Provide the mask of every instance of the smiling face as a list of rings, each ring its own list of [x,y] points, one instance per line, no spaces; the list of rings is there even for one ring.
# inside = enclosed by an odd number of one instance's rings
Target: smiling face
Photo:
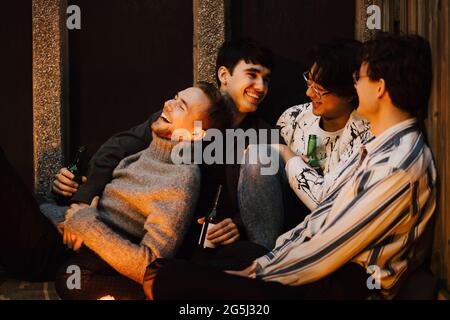
[[[353,109],[353,108],[350,102],[352,99],[348,97],[343,97],[339,96],[332,92],[331,92],[319,84],[314,82],[310,79],[308,84],[308,88],[305,94],[312,100],[313,111],[314,115],[322,117],[328,120],[331,120],[343,117],[344,115],[349,117]],[[314,64],[310,71],[309,75],[314,74],[316,66],[316,64]],[[313,85],[319,93],[325,93],[325,95],[319,96],[312,87]]]
[[[161,116],[152,124],[151,128],[156,135],[163,138],[170,139],[174,131],[178,129],[184,129],[193,135],[189,137],[182,137],[186,140],[191,140],[195,138],[194,129],[194,121],[206,121],[208,114],[207,112],[211,105],[211,102],[206,94],[199,87],[191,87],[181,91],[172,99],[165,102]]]
[[[257,111],[258,106],[264,99],[268,91],[268,86],[270,78],[270,69],[258,64],[247,63],[243,60],[239,61],[231,72],[225,67],[220,67],[218,71],[218,76],[221,83],[221,91],[226,92],[233,100],[236,105],[237,109],[240,113],[245,113]]]

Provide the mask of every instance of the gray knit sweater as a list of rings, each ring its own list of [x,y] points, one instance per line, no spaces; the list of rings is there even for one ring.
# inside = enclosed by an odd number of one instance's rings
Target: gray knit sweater
[[[159,257],[172,257],[179,246],[193,218],[193,212],[198,197],[200,185],[200,168],[195,165],[176,165],[171,162],[170,157],[171,151],[176,142],[158,138],[155,134],[152,143],[146,150],[123,159],[115,169],[113,173],[113,180],[106,186],[97,209],[89,208],[81,210],[66,220],[65,227],[70,231],[84,239],[84,244],[96,253],[111,266],[123,275],[141,284],[148,264]],[[139,244],[131,241],[132,237],[140,240]]]

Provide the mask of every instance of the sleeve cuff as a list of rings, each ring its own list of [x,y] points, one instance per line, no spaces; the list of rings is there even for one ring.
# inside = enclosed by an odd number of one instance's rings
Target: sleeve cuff
[[[289,180],[291,180],[292,176],[296,173],[302,171],[302,169],[307,168],[311,168],[298,156],[296,156],[287,161],[285,168],[286,174]]]
[[[256,278],[262,278],[264,275],[264,268],[267,264],[268,262],[266,258],[265,257],[261,257],[255,260],[256,264],[255,272]]]

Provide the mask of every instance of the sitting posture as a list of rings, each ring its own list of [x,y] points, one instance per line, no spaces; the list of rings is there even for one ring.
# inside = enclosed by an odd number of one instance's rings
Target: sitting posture
[[[359,99],[358,113],[369,120],[374,137],[339,166],[339,174],[330,190],[321,202],[301,224],[279,237],[273,250],[255,260],[246,269],[225,273],[204,265],[200,266],[181,261],[168,261],[150,266],[149,273],[156,276],[148,277],[146,294],[157,299],[296,299],[366,298],[372,296],[391,298],[395,296],[409,274],[425,262],[430,246],[429,230],[436,205],[436,171],[432,154],[426,142],[423,123],[426,117],[431,89],[432,69],[430,44],[420,36],[403,36],[380,34],[377,38],[364,44],[360,69],[353,75]],[[372,280],[367,286],[369,274]]]
[[[56,283],[57,290],[62,298],[95,299],[107,294],[120,298],[136,298],[143,297],[141,286],[146,266],[158,257],[172,257],[176,253],[191,222],[200,187],[200,168],[194,164],[174,164],[172,150],[178,143],[192,143],[203,138],[206,128],[223,128],[226,124],[228,110],[220,93],[212,84],[199,83],[179,92],[176,97],[166,102],[161,114],[151,127],[153,139],[150,145],[142,151],[124,158],[114,169],[111,180],[105,187],[100,199],[94,198],[90,205],[74,204],[65,214],[65,221],[58,225],[64,236],[59,236],[55,228],[50,227],[35,205],[31,205],[33,210],[14,210],[14,205],[2,213],[2,219],[9,223],[2,223],[0,261],[13,275],[21,271],[23,278],[43,279],[53,277],[58,265],[68,259],[63,243],[78,252],[84,244],[84,249],[66,262],[66,266],[71,265],[82,268],[81,289],[70,290],[66,280],[72,274],[62,267]],[[42,205],[40,209],[56,220],[57,216],[48,214],[58,206]],[[7,182],[13,186],[21,183],[10,178]],[[13,187],[9,194],[6,198],[16,198]],[[40,249],[32,252],[32,256],[27,257],[34,245]],[[201,121],[202,127],[193,125],[195,121]],[[18,240],[23,233],[25,239]],[[1,190],[9,191],[7,187]]]
[[[216,80],[220,91],[230,97],[234,104],[229,109],[229,114],[231,121],[227,128],[246,130],[251,129],[257,130],[271,128],[255,113],[268,92],[271,71],[274,66],[273,57],[270,51],[249,40],[226,41],[219,49],[216,62]],[[89,204],[95,196],[101,194],[105,186],[111,179],[113,170],[123,158],[136,153],[148,147],[152,139],[149,128],[159,115],[159,111],[144,123],[112,137],[95,153],[91,160],[87,176],[80,185],[72,181],[73,176],[66,168],[62,168],[57,175],[53,183],[53,192],[67,198],[70,204]],[[218,219],[222,221],[208,231],[208,239],[217,246],[230,244],[245,236],[242,232],[242,228],[238,196],[241,165],[236,162],[232,164],[201,165],[202,177],[201,190],[202,198],[212,198],[219,185],[223,186],[217,206]],[[195,213],[199,216],[204,216],[209,210],[208,206],[199,202]],[[245,137],[238,137],[238,141],[228,140],[235,151],[242,140],[247,143]],[[186,245],[186,250],[182,250],[185,257],[191,255],[190,248]],[[198,230],[193,230],[190,234],[198,234]]]
[[[280,164],[276,175],[263,175],[260,168],[262,163],[244,165],[242,169],[242,189],[240,201],[242,219],[250,241],[272,249],[278,236],[300,223],[309,212],[315,209],[326,194],[340,161],[344,161],[367,140],[371,137],[368,123],[356,114],[355,110],[358,105],[358,99],[351,75],[359,68],[358,54],[362,44],[354,40],[339,40],[317,46],[311,51],[312,63],[311,68],[302,75],[307,85],[306,95],[312,100],[308,103],[297,105],[287,109],[277,121],[283,141],[286,145],[270,146],[272,159]],[[300,157],[307,154],[310,135],[315,135],[316,143],[315,154],[319,165],[323,168],[322,173]],[[262,152],[264,146],[260,146]]]

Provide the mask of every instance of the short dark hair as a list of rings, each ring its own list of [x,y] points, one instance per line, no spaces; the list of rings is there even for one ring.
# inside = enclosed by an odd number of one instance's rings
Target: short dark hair
[[[227,68],[231,74],[232,74],[236,65],[242,60],[243,60],[247,63],[259,64],[273,71],[274,66],[274,60],[272,52],[268,49],[261,46],[251,39],[240,39],[233,41],[227,41],[223,43],[219,50],[216,61],[216,79],[219,88],[221,84],[218,75],[219,68],[223,66]]]
[[[388,91],[393,104],[397,107],[422,120],[426,119],[428,112],[428,105],[431,92],[432,80],[432,65],[431,48],[429,42],[423,38],[417,35],[399,35],[383,32],[379,32],[374,39],[366,42],[363,47],[361,54],[361,61],[368,64],[367,74],[371,80],[375,80],[384,79],[387,91]]]
[[[202,90],[208,98],[210,100],[211,104],[208,109],[207,114],[206,125],[204,125],[204,129],[215,128],[222,130],[226,129],[230,125],[231,121],[231,114],[228,106],[228,102],[224,98],[221,93],[219,89],[212,84],[206,81],[198,81],[195,86]]]
[[[360,68],[359,53],[363,43],[356,40],[339,39],[328,43],[315,46],[309,53],[311,65],[316,64],[316,67],[311,75],[312,80],[332,92],[339,96],[346,97],[354,97],[352,104],[355,109],[358,104],[357,92],[354,86],[352,74]]]

